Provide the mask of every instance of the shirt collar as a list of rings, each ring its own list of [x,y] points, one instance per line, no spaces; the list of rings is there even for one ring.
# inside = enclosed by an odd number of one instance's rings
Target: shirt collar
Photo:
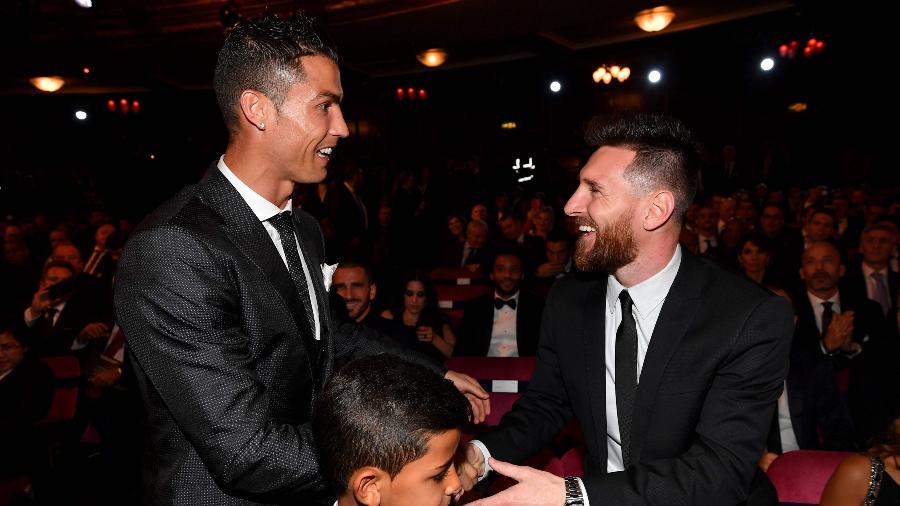
[[[878,270],[876,270],[870,267],[864,262],[862,262],[862,267],[863,273],[866,278],[870,278],[873,273],[882,273],[885,278],[887,277],[887,269],[885,268]]]
[[[682,254],[680,245],[676,245],[675,252],[666,266],[651,277],[629,288],[628,290],[639,316],[643,318],[652,313],[664,300],[679,270]],[[614,313],[619,294],[625,287],[612,275],[608,275],[607,300],[610,313]]]
[[[832,297],[828,299],[821,299],[816,296],[810,292],[807,291],[808,296],[809,300],[813,307],[821,307],[821,304],[825,302],[832,302],[834,306],[840,307],[840,298],[839,291],[836,291]],[[836,307],[835,310],[839,310]]]
[[[276,205],[272,203],[257,193],[237,177],[228,167],[225,163],[223,154],[218,161],[217,166],[220,171],[238,192],[251,209],[258,219],[263,222],[285,211],[290,212],[292,208],[292,202],[289,198],[283,209],[279,209]]]
[[[501,295],[495,289],[494,297],[503,300],[514,300],[518,301],[521,290],[518,290],[511,296],[506,297]]]

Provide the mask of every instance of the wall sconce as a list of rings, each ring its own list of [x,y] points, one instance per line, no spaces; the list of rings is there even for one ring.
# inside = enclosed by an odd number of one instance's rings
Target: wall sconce
[[[634,18],[635,23],[643,30],[647,32],[655,32],[663,30],[671,23],[675,16],[674,11],[669,7],[664,5],[653,8],[640,11]]]
[[[441,65],[446,61],[447,53],[444,49],[437,48],[433,48],[424,51],[417,54],[417,58],[419,62],[428,67],[437,67]]]

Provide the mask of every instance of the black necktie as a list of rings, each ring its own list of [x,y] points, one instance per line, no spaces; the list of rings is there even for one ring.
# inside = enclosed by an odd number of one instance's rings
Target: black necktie
[[[315,334],[314,318],[312,312],[312,306],[308,286],[297,247],[292,217],[291,212],[283,212],[268,220],[277,229],[287,261],[289,273],[296,287],[302,301],[310,330],[311,335]]]
[[[630,433],[634,401],[637,385],[637,331],[632,312],[633,301],[626,290],[622,290],[619,295],[622,312],[622,320],[616,333],[615,360],[615,382],[616,402],[623,461],[623,467],[628,468],[630,461]]]
[[[495,298],[494,303],[495,309],[500,310],[502,309],[504,305],[509,306],[512,310],[516,310],[517,303],[515,298],[507,299],[506,300],[499,298]]]
[[[833,302],[827,301],[822,303],[823,309],[821,332],[822,338],[826,335],[828,328],[832,321],[834,313],[832,309]]]

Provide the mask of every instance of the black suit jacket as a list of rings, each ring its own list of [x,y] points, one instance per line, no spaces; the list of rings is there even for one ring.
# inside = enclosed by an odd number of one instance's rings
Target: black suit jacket
[[[849,451],[855,450],[854,439],[854,430],[849,411],[837,388],[834,368],[829,360],[795,341],[791,349],[789,370],[786,382],[788,397],[788,408],[794,434],[801,449],[815,449]],[[768,450],[777,453],[783,453],[780,438],[780,432],[776,423],[770,436]],[[820,430],[822,438],[820,442]]]
[[[295,229],[315,288],[322,329],[321,341],[316,341],[294,284],[268,233],[241,196],[214,165],[199,184],[186,188],[144,220],[126,246],[119,267],[115,293],[116,313],[127,340],[127,359],[146,408],[146,447],[144,459],[145,502],[153,504],[246,504],[259,503],[332,504],[335,496],[326,489],[319,471],[309,419],[317,393],[332,371],[334,360],[387,350],[404,353],[388,342],[366,338],[372,334],[356,325],[330,321],[321,268],[324,255],[323,240],[315,218],[300,210],[293,212]]]
[[[454,356],[487,356],[490,346],[493,327],[494,301],[494,294],[490,293],[467,302],[461,324],[461,331],[454,349]],[[535,356],[540,331],[541,317],[544,303],[542,299],[530,293],[520,291],[516,313],[516,338],[519,357]]]
[[[607,464],[604,332],[606,277],[583,279],[569,275],[555,284],[546,303],[535,370],[526,393],[503,419],[497,430],[481,438],[494,457],[519,463],[549,442],[573,414],[583,429],[586,445],[584,482],[591,504],[735,504],[753,498],[749,504],[767,504],[775,501],[773,488],[756,466],[763,452],[770,423],[785,378],[792,327],[789,303],[756,285],[682,249],[683,257],[675,280],[665,300],[646,355],[635,399],[630,450],[634,464],[623,472],[607,473]]]

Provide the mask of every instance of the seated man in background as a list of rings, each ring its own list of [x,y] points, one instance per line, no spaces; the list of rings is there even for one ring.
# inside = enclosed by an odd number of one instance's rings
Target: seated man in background
[[[494,258],[490,275],[494,288],[493,293],[476,298],[467,303],[454,353],[457,356],[518,357],[535,355],[539,336],[543,301],[539,297],[520,290],[523,277],[523,261],[518,251],[510,249],[498,253]]]
[[[35,464],[34,459],[40,454],[33,445],[32,428],[37,421],[46,416],[50,408],[54,391],[54,377],[52,371],[30,353],[25,330],[11,318],[0,318],[0,438],[0,446],[3,455],[0,459],[0,477],[6,477],[32,470]]]
[[[463,492],[454,464],[454,458],[460,438],[461,427],[469,422],[471,415],[467,400],[452,384],[424,367],[384,354],[352,361],[333,376],[318,399],[313,420],[313,427],[322,473],[337,495],[339,506],[389,506],[393,505],[446,506]]]
[[[393,320],[383,318],[373,310],[373,303],[377,293],[377,285],[372,276],[372,272],[366,264],[351,262],[341,262],[332,276],[332,287],[343,300],[346,306],[349,318],[358,324],[400,341],[413,337],[403,325]]]

